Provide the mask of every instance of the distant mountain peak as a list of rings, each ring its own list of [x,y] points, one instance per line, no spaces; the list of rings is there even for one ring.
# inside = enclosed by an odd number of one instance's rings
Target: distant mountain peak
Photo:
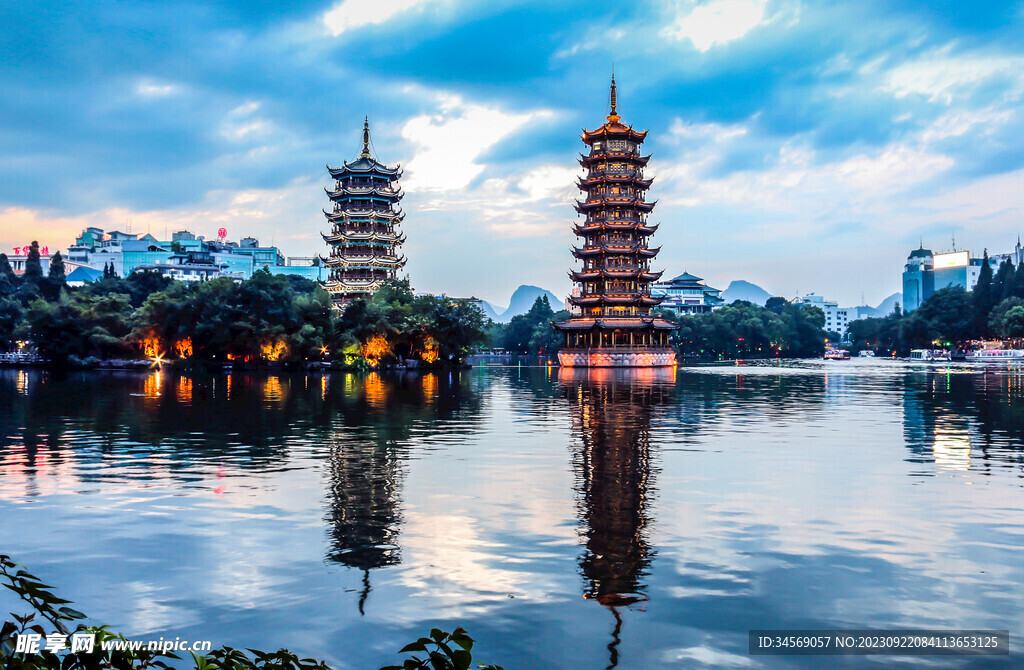
[[[726,304],[741,300],[748,301],[756,305],[763,306],[769,298],[774,296],[756,284],[743,280],[733,280],[723,292],[722,296]]]
[[[493,320],[499,322],[508,322],[515,316],[526,313],[532,306],[538,297],[547,296],[551,307],[555,312],[564,308],[563,301],[553,293],[543,288],[531,285],[521,285],[515,289],[509,300],[509,304],[507,308],[498,307],[486,301],[482,301],[481,308],[484,313]]]

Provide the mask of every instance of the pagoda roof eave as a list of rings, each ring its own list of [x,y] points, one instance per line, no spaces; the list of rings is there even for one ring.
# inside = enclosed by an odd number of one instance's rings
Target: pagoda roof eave
[[[642,143],[648,134],[647,130],[640,131],[634,130],[632,126],[627,126],[617,121],[611,121],[592,131],[583,129],[581,139],[588,144],[593,141],[607,137],[620,137],[624,136]]]
[[[673,330],[678,329],[678,325],[669,322],[659,317],[630,317],[574,317],[562,322],[553,322],[554,327],[561,330],[589,330],[597,328],[609,330],[618,328],[637,329],[651,328],[661,330]]]
[[[368,197],[377,197],[392,200],[400,200],[405,195],[403,190],[400,187],[397,191],[391,190],[384,190],[373,188],[359,189],[361,188],[351,189],[343,187],[339,189],[332,190],[324,186],[325,193],[333,200],[339,199],[343,197],[355,198]]]
[[[371,158],[361,158],[351,163],[345,161],[341,167],[334,167],[328,164],[326,167],[331,176],[336,179],[344,176],[348,174],[368,174],[375,173],[381,176],[399,178],[402,174],[402,170],[400,165],[391,168]]]

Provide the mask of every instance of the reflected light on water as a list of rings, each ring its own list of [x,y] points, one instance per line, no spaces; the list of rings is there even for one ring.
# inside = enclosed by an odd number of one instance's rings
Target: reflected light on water
[[[184,375],[173,372],[74,373],[64,381],[37,371],[0,370],[0,530],[5,547],[75,600],[76,607],[134,637],[207,638],[237,647],[284,646],[337,667],[372,668],[396,662],[394,651],[435,625],[464,626],[477,639],[482,658],[512,668],[702,668],[747,665],[747,630],[863,625],[920,628],[991,627],[1023,635],[1024,570],[1019,548],[1024,526],[1016,501],[1024,487],[1024,393],[1019,374],[955,368],[949,373],[885,361],[839,365],[813,362],[673,369],[559,369],[553,366],[397,373]],[[799,657],[772,657],[772,669],[822,667]],[[1022,666],[1014,650],[1007,667]]]
[[[966,470],[970,467],[971,453],[971,438],[969,430],[964,423],[952,418],[944,418],[937,421],[935,427],[933,450],[936,465],[945,468]]]

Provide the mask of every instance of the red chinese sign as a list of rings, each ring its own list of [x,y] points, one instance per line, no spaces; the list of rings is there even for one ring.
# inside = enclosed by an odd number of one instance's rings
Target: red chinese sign
[[[13,247],[13,252],[15,256],[23,255],[27,256],[31,250],[31,246],[17,247]],[[39,248],[40,255],[44,256],[49,255],[49,251],[48,246],[43,246]]]

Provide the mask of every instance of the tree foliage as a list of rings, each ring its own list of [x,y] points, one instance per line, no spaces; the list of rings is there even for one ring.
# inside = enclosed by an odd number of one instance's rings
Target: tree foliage
[[[771,298],[763,308],[746,301],[737,301],[709,313],[686,315],[679,320],[680,328],[676,335],[678,352],[684,355],[711,358],[809,357],[821,355],[824,349],[823,312],[815,306],[793,304],[783,298]]]

